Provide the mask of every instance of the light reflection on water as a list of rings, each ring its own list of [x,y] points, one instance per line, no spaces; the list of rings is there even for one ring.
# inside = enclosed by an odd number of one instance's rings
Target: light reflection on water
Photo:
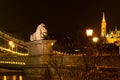
[[[4,76],[0,76],[0,80],[23,80],[23,76],[21,75],[8,75],[10,76],[6,75],[2,75]]]

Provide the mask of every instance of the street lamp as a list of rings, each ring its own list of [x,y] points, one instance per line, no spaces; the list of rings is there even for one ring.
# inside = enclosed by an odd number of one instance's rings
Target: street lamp
[[[88,29],[86,31],[86,35],[87,35],[89,42],[88,40],[89,47],[92,43],[91,39],[92,41],[93,29]]]
[[[88,68],[90,61],[89,63],[90,56],[88,55],[93,55],[91,53],[93,52],[92,43],[93,30],[94,29],[88,29],[86,30],[86,34],[87,36],[89,41],[87,43],[87,53],[86,57],[83,55],[85,62],[85,71],[86,75],[88,72]],[[86,59],[87,57],[88,59],[89,60]]]
[[[93,37],[93,29],[87,29],[86,32],[87,38],[88,36],[87,48],[87,52],[86,57],[83,55],[85,62],[85,68],[86,76],[89,72],[90,74],[90,71],[95,71],[94,68],[96,64],[96,57],[97,56],[93,57],[94,53],[96,56],[96,53],[98,53],[96,46],[96,45],[98,41],[98,37]],[[90,66],[90,70],[88,72],[88,70]],[[86,60],[86,58],[87,58],[87,59]]]
[[[11,45],[12,49],[16,46],[14,45],[15,44]]]
[[[13,41],[9,41],[9,44],[10,46],[13,45]]]
[[[98,41],[98,37],[93,37],[92,40],[95,44],[94,43],[94,48],[96,48],[96,45]]]
[[[86,32],[87,36],[92,36],[93,34],[93,29],[87,29]]]
[[[96,42],[94,43],[98,42],[98,37],[94,37],[92,38],[93,42]]]
[[[90,54],[88,53],[91,53],[91,40],[93,33],[93,29],[88,29],[86,30],[86,34],[88,38],[88,40],[89,40],[87,44],[88,45],[87,48],[87,52],[88,52],[87,55],[86,54],[87,57],[89,60],[90,58],[91,57],[87,56],[88,55]],[[85,72],[87,75],[88,71],[88,63],[89,63],[84,55],[83,56],[85,63]]]
[[[15,46],[13,42],[14,41],[9,41],[9,44],[12,48],[12,52],[13,50],[13,49]]]

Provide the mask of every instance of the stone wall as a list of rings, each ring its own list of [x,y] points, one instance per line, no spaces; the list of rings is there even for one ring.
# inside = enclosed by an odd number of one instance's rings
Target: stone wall
[[[100,76],[106,75],[109,76],[109,75],[103,72],[103,74],[100,74],[99,70],[96,69],[101,67],[106,68],[113,67],[117,69],[117,72],[119,72],[119,69],[120,65],[118,64],[117,64],[120,60],[119,55],[115,56],[107,55],[108,56],[101,55],[103,56],[87,56],[82,54],[80,55],[73,55],[61,54],[53,53],[52,47],[51,43],[52,44],[56,41],[52,40],[42,40],[38,41],[34,41],[26,43],[28,46],[28,50],[29,54],[26,67],[25,66],[24,70],[26,74],[27,78],[26,80],[78,80],[82,79],[84,80],[89,77],[91,78],[89,79],[100,78]],[[89,74],[89,76],[86,72],[86,67],[88,69],[89,67],[90,65],[90,68],[94,68],[92,69],[87,71]],[[98,65],[98,67],[95,65],[94,67],[94,63]],[[117,61],[114,61],[115,60]]]

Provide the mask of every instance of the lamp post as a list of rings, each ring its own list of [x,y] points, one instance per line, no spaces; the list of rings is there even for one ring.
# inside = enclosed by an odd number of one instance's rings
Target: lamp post
[[[92,39],[94,43],[94,52],[97,53],[96,45],[98,41],[98,37],[93,37]]]
[[[12,49],[13,52],[13,48],[16,46],[14,45],[15,44],[11,45]]]
[[[85,55],[87,56],[86,57],[83,55],[84,60],[85,64],[85,72],[87,76],[88,70],[89,64],[88,66],[89,62],[89,57],[90,59],[89,54],[90,53],[91,53],[91,38],[93,34],[93,29],[87,29],[86,32],[86,34],[89,40],[87,44],[87,52],[90,52]]]
[[[93,29],[87,29],[86,32],[86,34],[89,40],[88,42],[90,43],[87,43],[91,45],[91,38],[93,34]]]
[[[92,40],[94,43],[94,45],[93,45],[96,51],[96,44],[98,41],[98,37],[93,37]]]
[[[98,37],[93,37],[93,29],[87,29],[86,32],[86,34],[88,38],[87,48],[87,52],[86,56],[82,56],[84,57],[85,65],[85,72],[88,80],[89,76],[88,74],[91,74],[91,72],[95,72],[96,68],[96,58],[98,57],[94,56],[94,52],[96,54],[97,53],[96,44],[98,41]]]

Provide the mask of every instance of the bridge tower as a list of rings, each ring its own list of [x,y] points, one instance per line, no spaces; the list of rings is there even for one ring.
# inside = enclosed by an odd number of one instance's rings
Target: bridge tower
[[[51,54],[52,56],[52,45],[54,44],[55,40],[34,40],[36,41],[31,41],[26,43],[28,47],[28,55],[29,53],[28,59],[26,63],[26,65],[25,69],[24,69],[28,80],[29,77],[29,80],[44,80],[44,79],[45,75],[49,72],[46,73],[47,70],[48,72],[49,60]],[[48,80],[46,77],[45,79]]]

